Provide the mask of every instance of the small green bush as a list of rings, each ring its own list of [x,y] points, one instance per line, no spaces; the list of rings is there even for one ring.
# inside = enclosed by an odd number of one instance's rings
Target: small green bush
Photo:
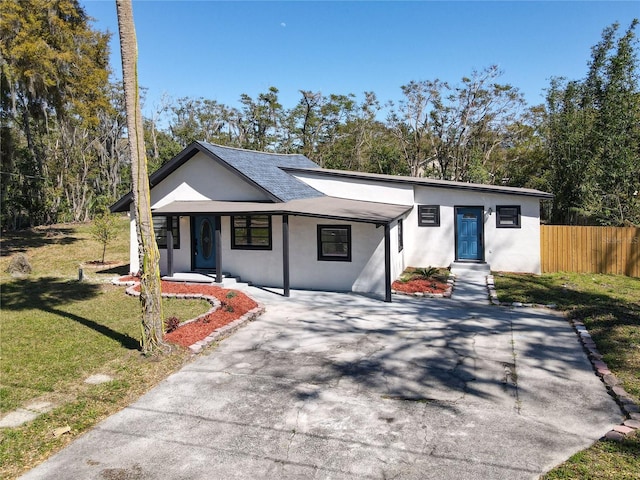
[[[439,270],[438,268],[429,266],[430,267],[420,267],[415,269],[415,273],[426,279],[438,274]]]

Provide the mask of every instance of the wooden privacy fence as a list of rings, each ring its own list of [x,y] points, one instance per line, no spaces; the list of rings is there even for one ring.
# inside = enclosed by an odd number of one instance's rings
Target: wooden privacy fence
[[[543,273],[563,271],[585,273],[606,273],[640,277],[640,228],[632,227],[560,226],[541,225],[541,260]]]

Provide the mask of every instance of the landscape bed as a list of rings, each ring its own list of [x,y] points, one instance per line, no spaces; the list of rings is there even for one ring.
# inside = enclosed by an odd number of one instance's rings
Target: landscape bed
[[[213,332],[237,320],[244,315],[258,307],[257,303],[242,292],[211,285],[194,283],[162,281],[161,286],[162,294],[181,298],[202,297],[214,298],[219,302],[209,312],[196,318],[181,322],[171,331],[165,334],[164,339],[168,342],[187,348],[199,341],[203,340]],[[136,277],[127,276],[119,279],[119,283],[128,282],[138,282]],[[132,288],[134,292],[139,293],[140,287],[138,283]]]

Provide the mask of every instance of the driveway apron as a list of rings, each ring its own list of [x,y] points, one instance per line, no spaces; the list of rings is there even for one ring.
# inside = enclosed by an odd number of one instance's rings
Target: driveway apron
[[[294,291],[289,299],[252,288],[248,292],[266,304],[266,313],[165,380],[135,403],[110,417],[23,478],[134,479],[251,479],[255,478],[346,479],[532,479],[603,436],[623,417],[591,367],[573,331],[561,315],[545,310],[500,308],[444,299],[395,298],[392,304],[351,294]]]

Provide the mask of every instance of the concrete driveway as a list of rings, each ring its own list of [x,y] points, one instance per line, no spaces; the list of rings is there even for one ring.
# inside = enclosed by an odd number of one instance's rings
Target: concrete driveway
[[[562,317],[548,311],[481,306],[444,299],[394,298],[392,305],[357,295],[295,291],[289,299],[254,289],[249,292],[265,303],[268,312],[157,386],[136,403],[108,419],[55,456],[26,475],[25,479],[53,478],[96,479],[315,479],[532,479],[598,439],[622,420],[621,412],[595,375],[571,328]]]

